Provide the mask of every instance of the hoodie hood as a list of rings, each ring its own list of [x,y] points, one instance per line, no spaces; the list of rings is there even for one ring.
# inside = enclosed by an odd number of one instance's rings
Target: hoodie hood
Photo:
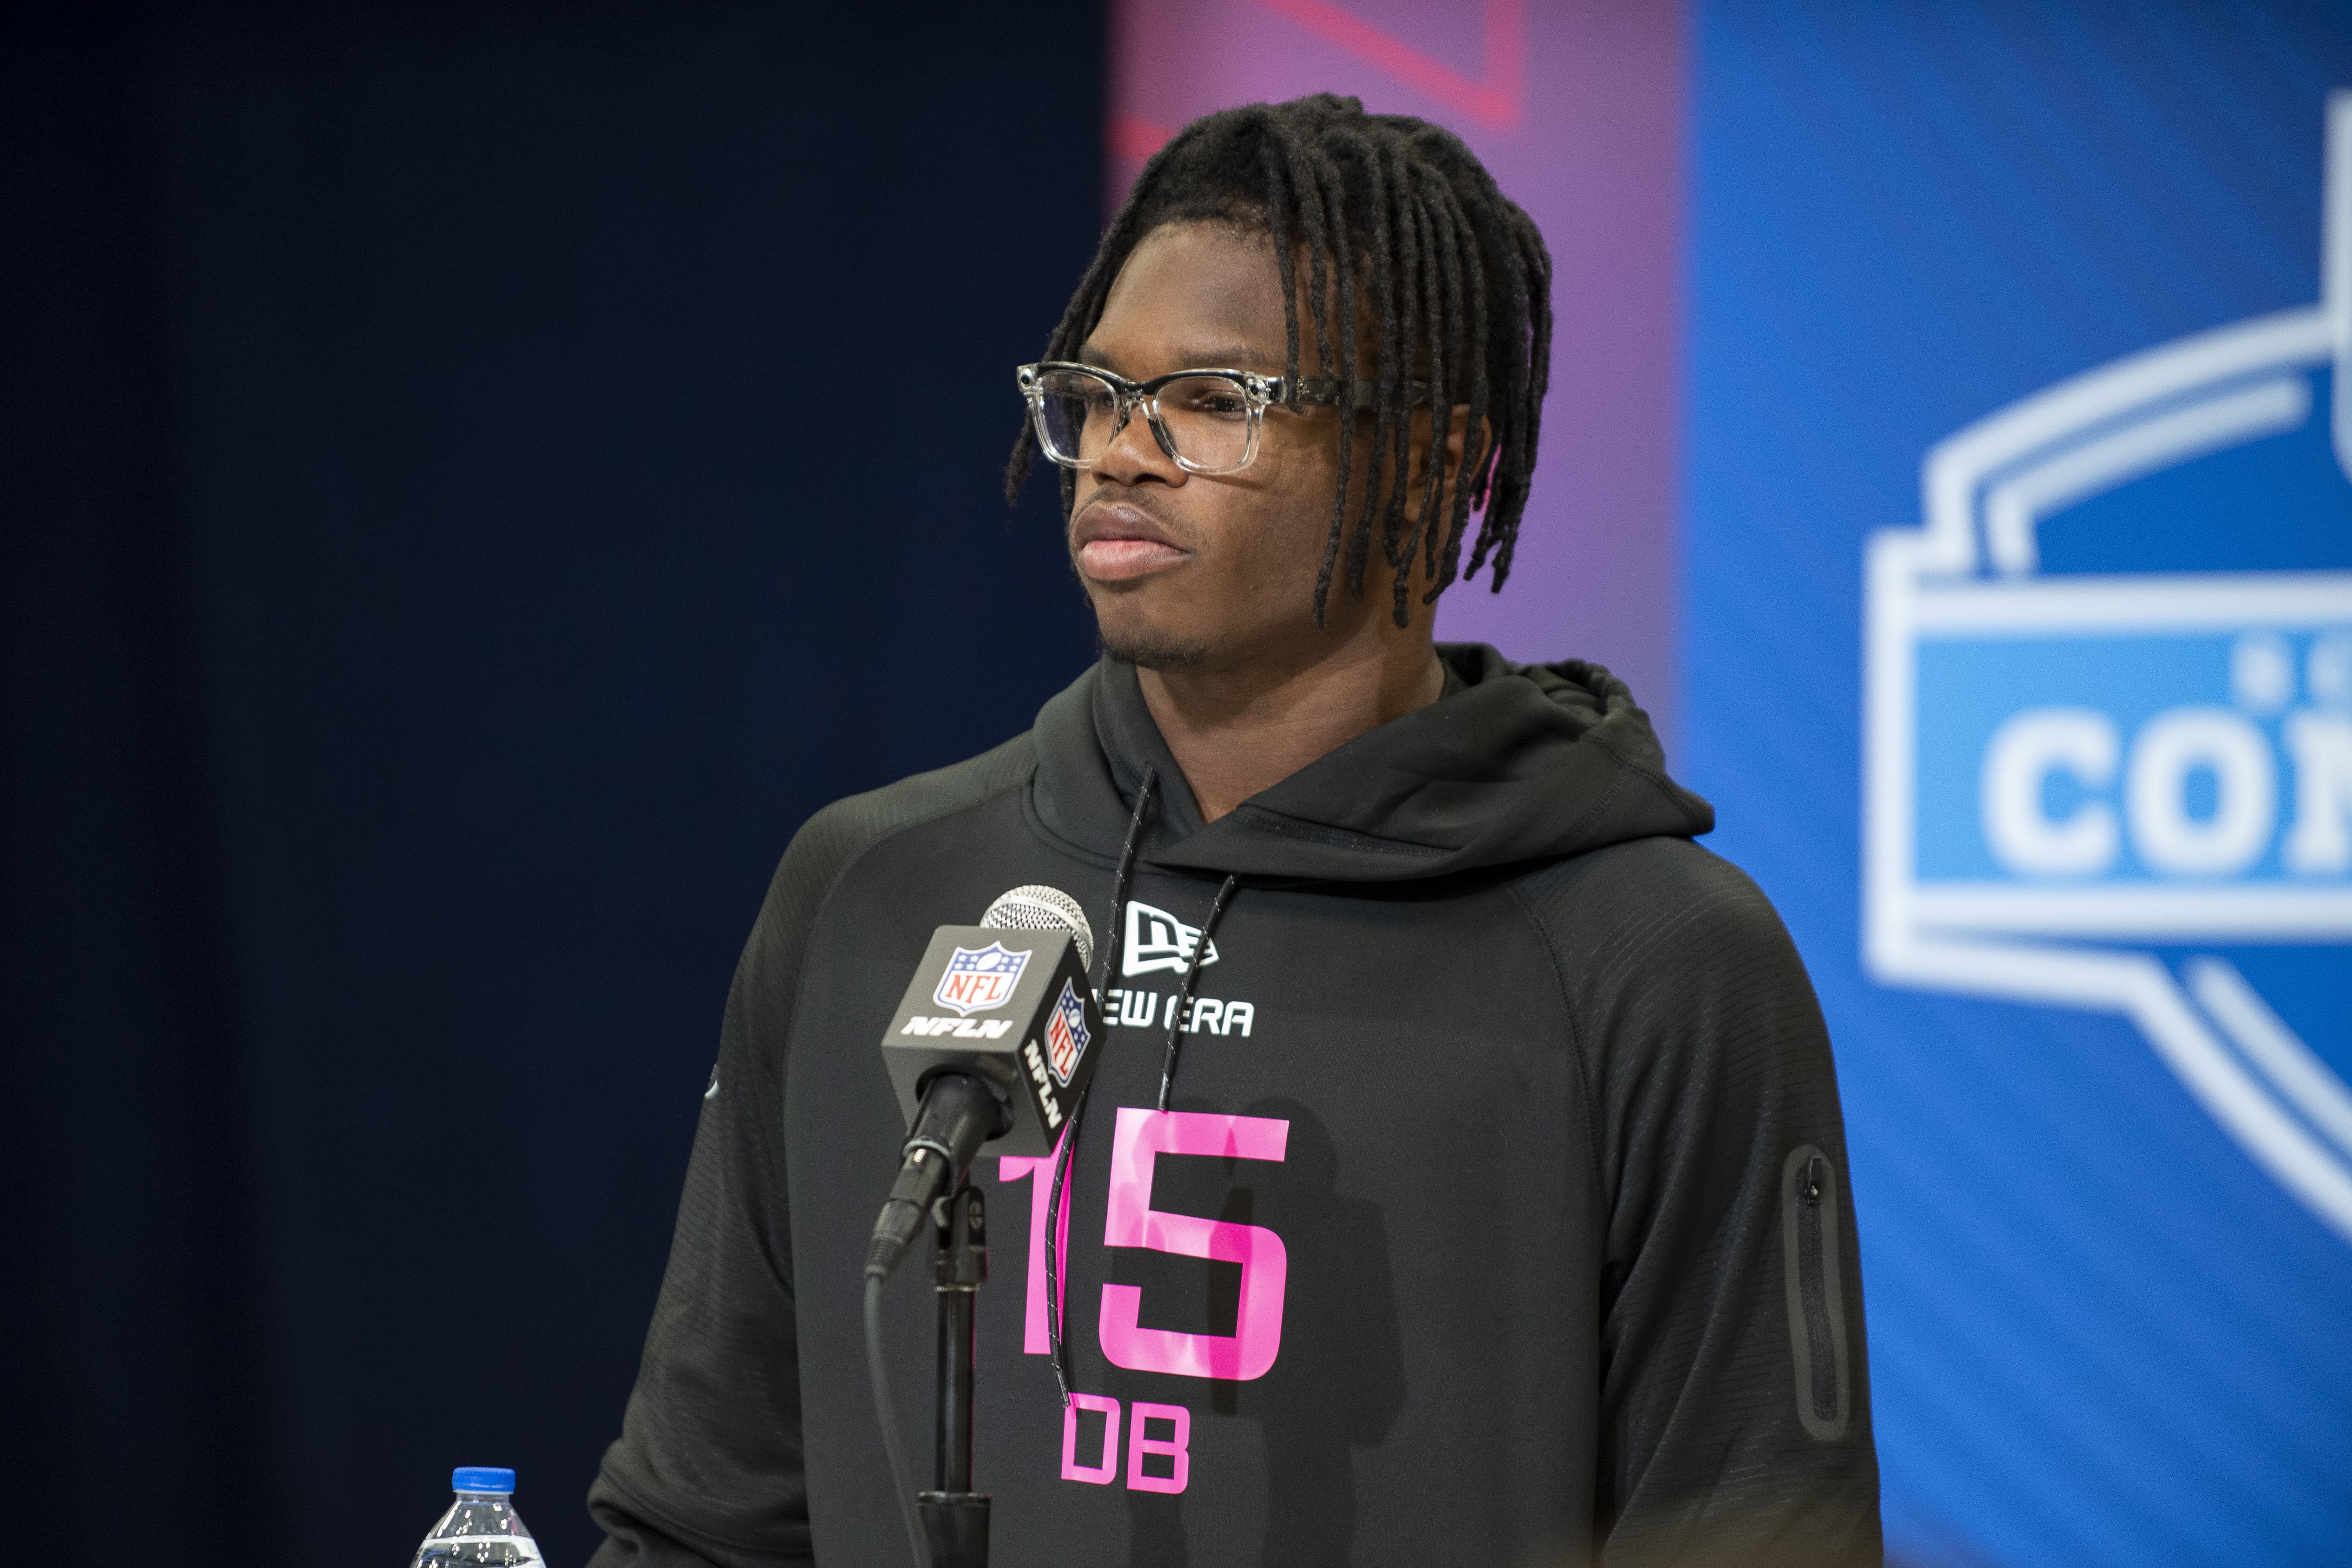
[[[1484,644],[1439,644],[1447,689],[1436,701],[1363,734],[1250,799],[1217,822],[1205,824],[1144,701],[1135,668],[1107,657],[1041,710],[1034,731],[1038,758],[1034,805],[1043,825],[1067,842],[1105,857],[1117,854],[1146,768],[1158,769],[1161,805],[1141,844],[1139,858],[1160,868],[1217,875],[1347,883],[1411,880],[1577,854],[1642,837],[1697,836],[1713,828],[1712,807],[1669,779],[1654,730],[1624,684],[1600,666],[1579,661],[1519,666]]]

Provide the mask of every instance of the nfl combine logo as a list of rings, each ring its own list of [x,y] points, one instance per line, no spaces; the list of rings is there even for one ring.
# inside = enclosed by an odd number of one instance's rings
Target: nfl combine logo
[[[2345,542],[2352,502],[2352,93],[2336,93],[2329,108],[2322,301],[2228,323],[2083,372],[1961,429],[1927,455],[1924,528],[1880,532],[1868,557],[1864,957],[1879,981],[2123,1016],[2255,1163],[2349,1243],[2352,1239],[2352,1029],[2345,1005],[2352,951],[2352,582]]]
[[[979,950],[955,948],[934,994],[934,1002],[961,1015],[998,1008],[1009,1001],[1031,955],[1026,952],[1009,951],[997,942]]]
[[[1045,1031],[1052,1073],[1058,1086],[1066,1087],[1091,1038],[1085,1024],[1083,1005],[1067,979]]]

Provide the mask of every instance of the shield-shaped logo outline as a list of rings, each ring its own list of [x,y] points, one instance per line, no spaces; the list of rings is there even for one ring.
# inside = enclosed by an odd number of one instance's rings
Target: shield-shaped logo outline
[[[1009,1002],[1032,954],[1025,951],[1006,949],[1001,942],[992,942],[985,949],[955,947],[934,990],[933,1002],[967,1017],[976,1012],[995,1010]],[[959,982],[960,995],[951,995],[949,991]]]
[[[1072,983],[1066,980],[1046,1028],[1048,1067],[1057,1087],[1067,1088],[1091,1041],[1091,1033],[1085,1025],[1084,1005]]]
[[[1919,648],[1929,637],[2117,626],[2302,629],[2341,625],[2352,612],[2352,574],[2302,571],[2222,578],[2118,578],[2086,584],[2039,581],[2034,529],[2041,514],[2179,461],[2298,427],[2315,411],[2305,377],[2333,372],[2334,450],[2352,479],[2352,92],[2336,92],[2328,108],[2322,301],[2212,329],[2098,366],[1984,417],[1932,447],[1923,466],[1924,528],[1881,530],[1866,557],[1863,942],[1865,970],[1881,984],[2118,1014],[2130,1019],[2186,1088],[2256,1162],[2331,1229],[2352,1243],[2352,1094],[2224,958],[2199,953],[2174,966],[2141,945],[2221,939],[2313,942],[2352,935],[2352,895],[2341,884],[2250,889],[2231,884],[2112,896],[2067,889],[1936,890],[1918,877],[1916,785]]]

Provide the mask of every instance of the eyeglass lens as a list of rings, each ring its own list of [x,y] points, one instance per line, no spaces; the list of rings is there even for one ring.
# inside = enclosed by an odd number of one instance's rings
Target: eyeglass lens
[[[1233,378],[1215,375],[1183,376],[1164,385],[1156,395],[1160,423],[1178,454],[1188,465],[1210,470],[1237,467],[1249,454],[1250,400],[1243,385]],[[1101,458],[1118,432],[1119,395],[1116,387],[1103,378],[1079,371],[1056,370],[1045,373],[1038,383],[1041,430],[1054,456],[1088,464]]]

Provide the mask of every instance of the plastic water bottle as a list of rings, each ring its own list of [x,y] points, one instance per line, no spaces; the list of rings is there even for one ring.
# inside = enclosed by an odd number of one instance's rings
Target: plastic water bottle
[[[421,1544],[411,1568],[450,1568],[462,1564],[539,1565],[544,1561],[530,1531],[515,1512],[511,1502],[516,1473],[510,1468],[461,1466],[452,1473],[456,1501]]]

